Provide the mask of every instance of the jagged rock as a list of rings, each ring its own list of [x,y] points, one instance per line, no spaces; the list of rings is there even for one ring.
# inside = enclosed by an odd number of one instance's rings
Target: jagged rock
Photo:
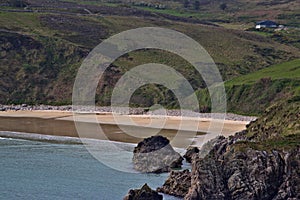
[[[162,200],[163,198],[163,196],[157,192],[153,190],[146,184],[140,189],[130,190],[129,190],[128,194],[125,196],[123,200]]]
[[[284,171],[284,179],[278,190],[276,196],[272,199],[276,200],[293,199],[300,199],[300,148],[297,149],[299,150],[295,150],[290,152],[285,152],[284,160],[285,164]]]
[[[136,170],[143,172],[151,172],[156,173],[169,172],[173,168],[181,168],[183,159],[179,153],[175,152],[170,144],[168,139],[162,136],[151,136],[153,137],[147,138],[140,142],[134,150],[133,163]]]
[[[233,200],[245,199],[252,200],[293,200],[300,199],[300,134],[299,129],[300,125],[299,120],[300,114],[300,97],[294,97],[284,102],[269,108],[264,115],[254,122],[248,125],[247,129],[227,138],[220,136],[210,141],[203,146],[198,153],[194,154],[192,161],[191,182],[191,186],[184,200],[200,200],[204,199]],[[172,181],[168,179],[166,183],[169,191],[173,191],[176,185],[181,180]]]
[[[219,145],[220,142],[224,141],[225,137],[223,136],[219,136],[209,141],[202,146],[199,152],[199,154],[198,152],[200,158],[204,158],[213,148],[214,146]]]
[[[187,150],[187,151],[183,157],[186,159],[186,162],[191,163],[192,161],[192,159],[193,155],[199,153],[199,149],[196,147],[189,147]]]
[[[298,174],[300,169],[299,148],[293,153],[286,154],[278,151],[265,151],[253,149],[249,147],[243,148],[232,145],[236,140],[236,138],[226,139],[224,139],[215,144],[211,152],[204,158],[200,158],[198,154],[193,160],[191,178],[191,187],[188,193],[185,197],[185,200],[212,199],[218,199],[223,200],[230,199],[234,200],[243,199],[255,200],[280,199],[299,199],[299,189],[300,179]]]
[[[161,188],[157,188],[157,191],[160,192],[171,195],[179,197],[183,197],[187,194],[189,189],[191,186],[191,174],[189,170],[185,170],[183,171],[171,171],[171,172],[168,178],[164,184]]]

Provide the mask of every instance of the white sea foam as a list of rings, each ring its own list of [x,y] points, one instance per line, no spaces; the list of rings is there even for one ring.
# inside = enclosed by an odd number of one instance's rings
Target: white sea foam
[[[36,140],[47,141],[56,142],[60,142],[65,143],[63,142],[70,143],[81,143],[80,139],[78,138],[62,136],[58,136],[46,135],[31,133],[18,132],[4,131],[0,131],[0,137],[2,138],[19,139]]]
[[[113,143],[117,145],[120,145],[125,144],[130,146],[134,146],[136,144],[122,142],[112,141],[107,140],[103,140],[88,138],[80,138],[65,136],[46,135],[34,133],[17,132],[7,131],[0,131],[0,139],[21,139],[45,141],[67,143],[82,143],[95,144],[105,142]]]

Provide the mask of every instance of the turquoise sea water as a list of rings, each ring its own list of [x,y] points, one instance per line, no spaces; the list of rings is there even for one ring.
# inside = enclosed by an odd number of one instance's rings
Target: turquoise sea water
[[[154,188],[161,186],[169,174],[151,175],[117,171],[106,166],[91,156],[83,145],[73,144],[58,144],[20,139],[4,138],[0,138],[0,199],[88,199],[111,200],[121,200],[127,193],[130,188],[139,188],[145,183]],[[164,195],[164,199],[169,200],[174,200],[178,198]],[[130,144],[121,143],[125,147]]]

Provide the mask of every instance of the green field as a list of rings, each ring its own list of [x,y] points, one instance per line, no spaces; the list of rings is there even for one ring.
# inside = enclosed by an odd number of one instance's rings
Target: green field
[[[225,86],[227,94],[228,111],[232,112],[237,112],[242,114],[246,114],[260,115],[264,110],[264,109],[281,100],[286,98],[290,98],[300,96],[300,59],[297,59],[290,61],[279,64],[274,65],[252,73],[235,78],[225,82]]]
[[[257,116],[262,114],[266,108],[282,100],[292,98],[300,98],[300,59],[294,59],[294,60],[270,66],[261,70],[234,78],[225,82],[225,87],[227,99],[227,111],[230,112]],[[200,103],[200,108],[209,108],[211,104],[210,100],[210,96],[207,89],[199,89],[196,93]]]
[[[235,78],[228,81],[226,83],[227,86],[236,85],[249,84],[253,84],[260,80],[261,79],[265,78],[269,78],[273,80],[280,79],[296,79],[300,80],[300,59],[296,59],[291,61],[282,63],[281,64],[277,64],[249,74]]]

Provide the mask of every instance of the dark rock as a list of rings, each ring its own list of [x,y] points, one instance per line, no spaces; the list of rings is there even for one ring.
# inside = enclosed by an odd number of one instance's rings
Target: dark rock
[[[221,142],[222,144],[225,140],[225,137],[223,136],[219,136],[209,141],[202,146],[199,153],[197,154],[199,154],[199,158],[204,158],[215,146],[219,146]]]
[[[125,195],[124,200],[162,200],[163,198],[163,196],[157,192],[153,190],[146,184],[140,189],[130,190],[126,196]]]
[[[285,152],[285,154],[283,158],[284,160],[285,165],[284,170],[284,179],[281,184],[276,195],[273,199],[275,200],[294,199],[300,199],[300,148],[297,149],[299,150],[295,150],[290,152]]]
[[[187,150],[187,151],[183,157],[186,159],[186,162],[191,163],[192,161],[192,159],[193,155],[199,153],[199,149],[196,147],[189,147]]]
[[[212,199],[221,199],[225,200],[230,199],[234,200],[243,199],[257,200],[260,199],[267,200],[300,199],[300,178],[299,174],[300,168],[300,147],[286,151],[272,150],[265,151],[251,148],[250,146],[243,147],[245,141],[240,140],[244,137],[240,132],[234,137],[226,138],[220,137],[210,142],[211,150],[205,157],[201,157],[201,153],[195,154],[192,163],[191,182],[191,186],[188,192],[185,196],[185,200]],[[183,178],[178,175],[171,174],[163,187],[158,190],[165,193],[179,196],[178,190],[180,182],[185,182],[186,178]],[[239,140],[242,143],[239,145]]]
[[[160,192],[171,195],[179,197],[183,197],[188,193],[189,189],[191,186],[191,174],[188,169],[183,171],[171,171],[171,172],[168,178],[165,182],[163,186],[161,188],[157,188],[157,191]]]
[[[287,102],[282,103],[269,108],[263,116],[248,126],[247,129],[227,138],[220,136],[210,141],[203,146],[200,151],[192,156],[191,187],[185,196],[185,200],[215,199],[222,200],[236,200],[240,199],[259,200],[293,200],[300,199],[300,137],[299,126],[300,101],[296,100],[291,103]],[[168,179],[165,184],[164,192],[171,192],[176,191],[176,187],[180,181],[172,175],[172,179]]]
[[[204,158],[200,158],[198,154],[193,160],[191,176],[191,187],[188,193],[185,197],[186,200],[207,199],[218,199],[222,200],[230,199],[234,200],[243,199],[248,199],[252,200],[259,199],[265,200],[270,199],[299,199],[299,189],[300,179],[297,173],[300,169],[299,149],[292,153],[286,154],[274,150],[269,152],[260,150],[253,149],[249,147],[243,150],[235,148],[232,144],[232,139],[224,139],[220,141],[213,147],[213,150]]]
[[[168,139],[162,136],[151,136],[153,137],[147,138],[140,142],[134,150],[133,163],[136,170],[143,172],[151,172],[156,173],[169,172],[173,168],[181,168],[183,159],[179,153],[175,152],[170,144]]]

